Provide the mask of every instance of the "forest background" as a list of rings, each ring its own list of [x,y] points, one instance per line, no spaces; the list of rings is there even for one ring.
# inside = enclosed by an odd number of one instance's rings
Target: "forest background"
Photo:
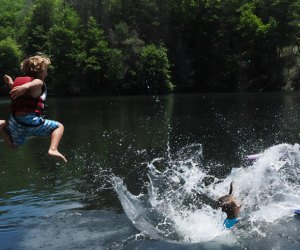
[[[300,90],[299,48],[300,42],[300,0],[294,0],[85,0],[1,0],[0,11],[0,78],[4,74],[19,75],[19,64],[22,59],[37,52],[46,53],[51,59],[52,65],[47,82],[52,94],[59,95],[124,94],[157,94],[191,92],[227,92]],[[0,93],[5,94],[2,84]]]

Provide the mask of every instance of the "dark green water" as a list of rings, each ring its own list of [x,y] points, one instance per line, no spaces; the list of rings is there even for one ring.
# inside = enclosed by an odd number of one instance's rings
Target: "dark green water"
[[[220,166],[214,170],[215,176],[221,178],[227,175],[233,167],[239,167],[245,164],[244,155],[257,152],[279,143],[300,143],[300,94],[285,95],[276,93],[263,94],[230,94],[178,95],[147,97],[129,97],[51,98],[48,101],[48,118],[60,121],[65,125],[65,132],[59,149],[69,160],[68,164],[62,164],[48,158],[46,154],[49,146],[49,138],[30,138],[26,145],[15,151],[6,148],[1,140],[0,149],[0,249],[205,249],[205,244],[174,244],[137,236],[138,232],[124,214],[117,196],[109,183],[109,177],[111,173],[122,178],[132,193],[139,194],[147,178],[147,163],[158,157],[163,157],[193,143],[203,144],[203,157],[207,166]],[[276,244],[287,249],[295,249],[300,246],[297,238],[286,237],[278,238],[274,241],[251,239],[242,247],[251,248],[251,244],[257,248],[265,241],[264,249],[272,248]],[[8,117],[9,100],[0,101],[1,118]],[[240,246],[217,246],[226,249],[240,249]],[[297,228],[299,221],[295,220],[292,225]]]

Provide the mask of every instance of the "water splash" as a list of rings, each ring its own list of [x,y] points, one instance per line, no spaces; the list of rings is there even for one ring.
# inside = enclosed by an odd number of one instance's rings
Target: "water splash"
[[[136,228],[153,238],[185,243],[191,243],[215,241],[232,244],[239,238],[246,238],[258,234],[265,237],[264,228],[285,218],[293,216],[292,209],[300,207],[300,188],[299,184],[300,174],[300,149],[299,145],[282,144],[271,147],[263,152],[262,156],[256,161],[232,170],[226,178],[221,179],[211,174],[210,168],[203,161],[201,144],[192,144],[180,150],[172,156],[168,153],[167,158],[157,158],[148,164],[148,175],[147,194],[134,195],[129,192],[121,179],[115,176],[111,179],[113,186],[118,195],[125,212]],[[234,186],[234,195],[242,204],[241,221],[237,227],[232,230],[224,230],[223,221],[226,216],[215,205],[215,199],[228,193],[229,186],[232,181]]]

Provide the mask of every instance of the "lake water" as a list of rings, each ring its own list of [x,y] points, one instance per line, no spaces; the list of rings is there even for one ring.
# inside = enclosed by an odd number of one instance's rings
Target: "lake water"
[[[250,94],[200,94],[157,96],[68,98],[48,98],[48,117],[62,122],[66,128],[59,150],[68,157],[68,164],[63,164],[47,157],[49,138],[29,138],[27,143],[16,151],[9,150],[0,140],[0,249],[194,249],[300,249],[300,217],[294,215],[292,210],[300,207],[300,150],[298,144],[300,140],[300,95],[272,93]],[[223,230],[222,225],[225,215],[214,206],[214,200],[228,193],[230,181],[234,182],[234,194],[242,205],[241,221],[233,230]],[[8,116],[9,100],[3,98],[0,102],[1,118]],[[246,155],[260,152],[264,153],[257,161],[244,160]]]

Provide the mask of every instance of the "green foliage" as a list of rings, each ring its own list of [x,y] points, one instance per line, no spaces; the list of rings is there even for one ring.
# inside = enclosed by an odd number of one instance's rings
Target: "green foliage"
[[[105,59],[106,59],[106,67],[107,69],[105,75],[109,83],[109,88],[112,93],[122,93],[123,91],[123,86],[126,74],[126,67],[123,59],[124,57],[121,50],[117,49],[109,49]]]
[[[125,76],[125,68],[123,64],[123,56],[121,50],[109,48],[108,43],[105,38],[103,29],[98,25],[95,18],[90,18],[87,23],[86,27],[82,29],[82,55],[81,62],[82,68],[82,72],[85,76],[85,81],[87,84],[87,91],[91,93],[98,93],[119,92],[121,88],[121,83]]]
[[[242,6],[240,10],[240,24],[238,28],[245,31],[242,34],[242,36],[248,36],[247,39],[254,36],[259,32],[257,31],[262,30],[263,23],[261,19],[256,16],[253,12],[253,11],[255,8],[256,7],[252,4],[246,4]]]
[[[138,32],[135,30],[130,30],[130,28],[128,24],[123,22],[121,22],[115,25],[113,30],[110,30],[110,41],[113,46],[119,48],[123,51],[125,58],[125,62],[126,60],[129,64],[131,62],[129,61],[134,61],[134,58],[137,58],[137,54],[140,52],[145,43],[144,42],[139,36]]]
[[[41,0],[36,2],[31,9],[27,26],[27,29],[25,33],[26,41],[24,45],[25,46],[25,50],[28,55],[32,55],[36,52],[43,52],[47,51],[47,34],[50,29],[53,25],[54,21],[54,16],[55,0]]]
[[[22,53],[16,41],[9,37],[7,39],[0,41],[0,75],[7,74],[13,74],[15,75],[17,71],[18,73],[19,64],[21,59]]]
[[[104,85],[105,63],[106,55],[108,52],[108,44],[104,38],[104,32],[99,26],[94,18],[90,18],[85,29],[83,31],[83,43],[84,51],[86,56],[84,60],[83,70],[86,75],[86,80],[90,89],[94,91],[100,88],[100,85]]]
[[[168,93],[173,90],[173,86],[170,80],[170,66],[169,61],[167,55],[167,50],[162,46],[156,46],[153,44],[145,46],[139,54],[140,67],[137,73],[137,80],[138,88],[141,92],[155,94],[164,93]]]
[[[247,40],[255,40],[259,38],[265,38],[271,30],[275,29],[277,25],[275,18],[271,18],[269,23],[264,24],[261,18],[254,14],[255,6],[252,4],[245,4],[239,9],[240,15],[240,21],[238,26],[238,30],[240,30],[241,34],[241,36]]]
[[[53,70],[49,76],[53,92],[65,94],[118,93],[151,94],[168,93],[174,89],[170,78],[176,85],[176,91],[234,91],[257,90],[278,90],[286,83],[283,73],[293,66],[296,76],[299,69],[296,65],[298,54],[292,51],[299,51],[300,31],[299,27],[300,15],[300,2],[296,0],[251,0],[247,1],[233,0],[168,0],[164,1],[152,0],[110,0],[92,1],[70,0],[2,0],[0,7],[0,37],[3,60],[8,61],[1,66],[1,71],[14,70],[16,61],[23,53],[26,57],[39,51],[48,54],[52,60]]]
[[[120,22],[113,27],[115,28],[110,30],[109,39],[110,44],[114,47],[118,49],[122,55],[122,58],[120,58],[120,62],[118,67],[122,68],[122,73],[123,78],[117,88],[118,92],[125,93],[136,93],[134,94],[140,93],[141,89],[137,87],[136,83],[136,79],[137,71],[140,65],[139,53],[141,52],[143,48],[145,43],[139,36],[136,30],[130,30],[129,25],[124,22]]]
[[[6,39],[7,37],[11,37],[14,39],[18,40],[19,37],[25,28],[24,25],[24,19],[27,13],[27,8],[23,6],[25,5],[25,0],[17,0],[13,1],[9,0],[1,0],[0,9],[0,40]],[[28,3],[28,6],[30,6],[30,3]]]
[[[47,41],[48,53],[51,57],[53,66],[54,76],[53,82],[56,83],[56,87],[55,91],[59,93],[68,93],[79,94],[81,90],[81,86],[83,78],[81,74],[81,69],[80,60],[82,52],[81,47],[82,47],[82,43],[79,38],[79,33],[81,26],[79,17],[73,9],[63,5],[59,5],[58,7],[60,11],[56,13],[55,21],[53,25],[49,30],[47,37]]]

